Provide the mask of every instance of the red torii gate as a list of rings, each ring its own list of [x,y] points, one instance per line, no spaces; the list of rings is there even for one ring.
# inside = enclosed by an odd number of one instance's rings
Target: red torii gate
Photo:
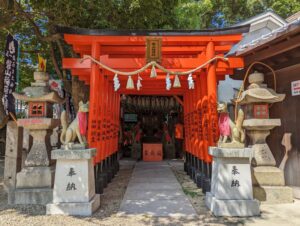
[[[181,86],[167,91],[165,87],[165,72],[157,70],[158,77],[154,78],[149,77],[151,68],[139,74],[143,78],[141,91],[125,89],[127,76],[118,76],[122,86],[116,93],[113,88],[113,73],[100,67],[89,59],[82,61],[83,55],[89,55],[104,64],[114,69],[122,71],[136,71],[146,64],[146,37],[162,37],[162,58],[161,65],[173,71],[186,71],[195,68],[216,56],[223,56],[231,49],[233,45],[240,41],[243,33],[249,31],[247,26],[215,30],[195,31],[166,31],[162,30],[152,31],[120,31],[96,30],[60,27],[59,31],[64,34],[65,41],[72,46],[73,50],[79,54],[80,58],[63,58],[63,68],[70,70],[72,75],[76,76],[90,86],[90,108],[88,130],[88,142],[90,147],[94,147],[98,150],[95,160],[96,165],[116,154],[118,147],[118,137],[120,110],[120,94],[149,95],[182,95],[184,108],[185,148],[188,160],[193,166],[196,159],[209,164],[212,160],[208,152],[208,146],[214,145],[218,137],[218,120],[216,108],[217,96],[217,83],[227,74],[233,74],[234,68],[244,68],[243,59],[238,57],[229,57],[227,61],[218,60],[193,74],[196,89],[188,90],[186,76],[180,76]]]

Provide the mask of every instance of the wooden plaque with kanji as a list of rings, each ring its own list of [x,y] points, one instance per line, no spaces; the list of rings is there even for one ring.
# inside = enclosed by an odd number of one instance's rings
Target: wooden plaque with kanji
[[[152,61],[161,62],[161,38],[157,37],[148,37],[146,40],[146,59],[147,63]]]

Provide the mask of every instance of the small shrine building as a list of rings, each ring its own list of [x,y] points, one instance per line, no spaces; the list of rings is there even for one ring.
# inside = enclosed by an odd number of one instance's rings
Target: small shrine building
[[[219,81],[224,79],[226,75],[233,75],[235,69],[244,68],[243,58],[233,56],[225,57],[231,48],[242,39],[242,34],[248,32],[249,26],[241,26],[210,30],[121,30],[117,31],[107,30],[97,30],[63,27],[59,27],[59,32],[63,34],[64,39],[78,55],[78,58],[63,58],[63,68],[70,70],[72,76],[76,76],[87,85],[89,85],[90,99],[90,105],[88,129],[88,145],[97,149],[97,154],[95,158],[96,165],[118,151],[118,136],[121,115],[120,108],[121,95],[151,96],[155,95],[164,96],[174,96],[183,108],[184,137],[185,151],[195,158],[208,163],[212,161],[211,157],[208,153],[208,146],[214,145],[218,138],[217,93],[217,85]],[[156,76],[151,78],[151,67],[130,77],[136,81],[140,75],[142,85],[141,89],[125,89],[128,76],[118,75],[120,87],[116,92],[114,88],[114,78],[118,71],[125,72],[138,71],[148,63],[153,61],[157,63],[155,69]],[[167,74],[162,68],[175,72],[169,75],[172,82],[179,73],[180,86],[169,90],[166,89],[166,78]],[[189,89],[187,78],[189,74],[180,74],[192,70],[191,74],[195,89]]]

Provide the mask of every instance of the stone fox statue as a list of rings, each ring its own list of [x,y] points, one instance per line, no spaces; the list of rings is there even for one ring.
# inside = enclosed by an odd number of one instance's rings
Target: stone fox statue
[[[62,133],[60,137],[61,143],[65,145],[69,143],[73,143],[77,137],[80,143],[81,144],[85,145],[87,141],[86,142],[87,122],[87,114],[89,110],[89,102],[85,103],[84,104],[81,100],[79,104],[79,109],[75,119],[73,120],[69,126],[68,125],[67,120],[67,116],[65,111],[63,111],[61,115]]]
[[[220,114],[219,118],[219,122],[220,136],[218,144],[221,148],[222,146],[235,147],[241,147],[244,145],[245,137],[245,133],[242,127],[242,126],[244,119],[244,113],[242,109],[239,110],[238,113],[237,119],[235,124],[231,119],[230,119],[226,103],[218,103],[218,107],[217,109],[219,114]],[[228,141],[230,140],[231,142]]]

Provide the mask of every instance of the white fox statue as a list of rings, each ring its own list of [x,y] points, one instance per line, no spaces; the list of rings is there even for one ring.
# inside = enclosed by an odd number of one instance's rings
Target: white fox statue
[[[60,138],[61,143],[65,145],[68,145],[69,143],[73,143],[75,142],[77,136],[79,143],[86,146],[87,141],[86,137],[87,125],[87,116],[89,109],[89,102],[85,103],[84,104],[81,100],[79,104],[79,109],[75,119],[68,125],[67,115],[65,111],[62,112],[61,116],[62,132]]]

